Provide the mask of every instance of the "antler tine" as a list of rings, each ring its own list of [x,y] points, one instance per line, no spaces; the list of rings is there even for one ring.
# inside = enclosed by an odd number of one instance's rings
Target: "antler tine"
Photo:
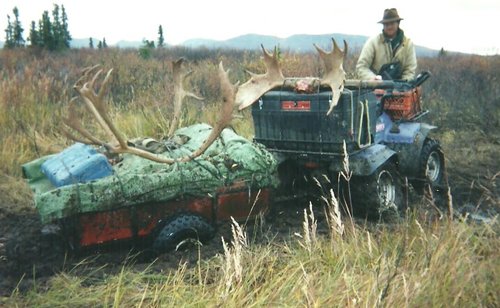
[[[95,73],[90,82],[85,83],[83,86],[84,87],[91,89],[95,95],[95,83],[97,79],[98,79],[100,75],[103,71],[103,69],[100,69]]]
[[[97,96],[100,102],[103,98],[106,92],[112,75],[113,69],[109,69],[102,83]]]
[[[81,77],[75,82],[74,87],[76,89],[81,88],[85,82],[87,80],[88,80],[89,75],[99,67],[101,66],[98,64],[90,67],[87,67],[81,70]]]
[[[64,135],[69,139],[77,142],[89,145],[90,145],[95,143],[90,142],[89,140],[78,137],[71,133],[65,126],[61,126],[60,128],[63,134]]]
[[[76,138],[69,138],[76,141],[88,144],[103,145],[105,143],[98,139],[92,134],[82,127],[76,114],[75,107],[75,102],[77,98],[75,96],[69,103],[68,113],[68,117],[63,119],[64,124],[76,131],[88,140],[83,140],[79,138],[75,139]],[[66,131],[67,135],[70,131]]]
[[[216,124],[212,129],[210,134],[204,142],[201,147],[194,152],[188,157],[183,158],[181,161],[187,161],[195,158],[199,156],[205,152],[208,148],[219,136],[225,127],[230,123],[233,118],[232,112],[233,114],[236,87],[229,81],[228,75],[228,71],[225,70],[221,61],[219,64],[219,69],[218,73],[221,84],[221,88],[223,97],[223,104],[221,112]]]
[[[273,88],[283,84],[285,79],[280,67],[276,51],[274,51],[272,55],[261,45],[263,53],[264,61],[266,68],[266,73],[262,74],[257,74],[250,72],[251,78],[246,82],[240,86],[238,88],[236,95],[235,103],[239,106],[239,111],[251,105],[265,93]]]
[[[342,51],[339,47],[335,40],[335,39],[332,38],[333,44],[334,48],[333,46],[333,51],[336,52],[342,52]]]
[[[87,109],[96,119],[98,123],[108,136],[109,139],[117,141],[121,144],[125,142],[121,136],[113,125],[113,124],[107,115],[107,111],[104,103],[102,99],[105,91],[106,85],[101,86],[101,91],[99,91],[99,94],[95,94],[94,85],[97,78],[102,72],[100,69],[97,73],[95,73],[90,82],[86,82],[79,88],[76,89],[84,101],[85,105]],[[109,79],[109,71],[104,83],[105,84]],[[86,72],[87,77],[89,72]]]
[[[276,50],[274,50],[272,54],[265,48],[263,44],[261,44],[261,48],[263,52],[263,55],[266,66],[272,66],[277,60]]]
[[[178,60],[172,62],[173,77],[174,85],[174,99],[173,103],[174,107],[173,119],[172,119],[168,133],[169,136],[173,135],[173,134],[176,129],[181,116],[182,110],[183,101],[186,96],[194,98],[200,101],[204,99],[200,97],[191,92],[185,90],[183,86],[184,81],[191,72],[187,72],[183,73],[182,66],[183,62],[185,61],[183,57]]]

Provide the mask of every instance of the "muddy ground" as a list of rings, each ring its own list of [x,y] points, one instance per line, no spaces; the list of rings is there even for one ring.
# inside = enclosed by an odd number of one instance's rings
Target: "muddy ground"
[[[75,254],[65,247],[63,238],[59,236],[41,234],[42,226],[35,210],[26,209],[17,213],[0,206],[0,296],[9,296],[15,290],[23,292],[32,288],[35,280],[38,289],[43,288],[50,277],[58,273],[70,271],[74,274],[83,276],[96,275],[95,279],[102,279],[107,275],[119,272],[124,264],[130,264],[139,271],[151,264],[151,258],[140,254],[141,246],[137,250],[132,242],[113,247],[100,247]],[[247,227],[247,233],[252,242],[265,243],[272,236],[274,240],[290,240],[294,233],[302,233],[303,211],[309,202],[302,200],[293,202],[284,202],[276,205],[263,224],[257,225],[251,221]],[[175,270],[181,262],[188,262],[188,265],[195,265],[198,259],[198,250],[193,248],[180,251],[176,251],[160,256],[150,269],[154,271]],[[228,222],[220,226],[214,239],[201,248],[201,259],[207,259],[223,251],[221,237],[231,241],[231,234]],[[456,216],[463,215],[466,211],[475,215],[472,221],[478,223],[482,218],[487,219],[499,213],[495,208],[481,209],[474,206],[466,200],[455,199]],[[431,204],[423,198],[410,191],[410,202],[424,207],[426,212],[437,213]],[[326,232],[327,226],[320,209],[316,214],[318,221],[318,232]],[[368,223],[360,218],[357,223],[363,224]],[[456,195],[464,190],[459,188]],[[480,191],[475,193],[481,195]],[[103,267],[98,271],[94,270]]]
[[[119,272],[124,264],[131,265],[139,270],[149,266],[154,259],[146,253],[142,253],[148,244],[127,242],[119,245],[97,247],[76,253],[64,245],[64,238],[59,235],[47,235],[42,232],[43,227],[35,210],[18,213],[9,212],[0,208],[0,296],[8,296],[15,290],[23,292],[32,288],[35,279],[38,288],[43,287],[51,276],[64,271],[87,277],[90,273],[103,276]],[[261,234],[272,235],[274,240],[290,238],[296,232],[301,232],[303,216],[304,202],[293,202],[276,206],[261,225],[256,222],[249,222],[246,228],[248,236],[250,242],[264,243],[270,238]],[[175,270],[182,261],[194,266],[198,260],[198,251],[193,245],[180,251],[175,251],[161,255],[150,268],[154,271]],[[231,241],[231,233],[229,221],[219,226],[215,237],[201,248],[201,259],[207,259],[223,252],[221,237],[227,242]],[[318,218],[321,227],[326,232],[326,224],[322,223],[321,212]],[[103,267],[98,273],[94,273],[95,269]]]

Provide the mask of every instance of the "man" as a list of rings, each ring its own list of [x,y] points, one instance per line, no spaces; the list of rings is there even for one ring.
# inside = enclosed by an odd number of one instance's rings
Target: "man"
[[[379,23],[383,24],[383,29],[382,33],[368,40],[365,44],[362,50],[356,66],[357,77],[363,80],[384,79],[393,79],[410,80],[414,79],[417,63],[414,45],[409,38],[405,36],[403,30],[399,28],[400,22],[404,18],[400,18],[396,9],[392,8],[384,11],[383,19]]]

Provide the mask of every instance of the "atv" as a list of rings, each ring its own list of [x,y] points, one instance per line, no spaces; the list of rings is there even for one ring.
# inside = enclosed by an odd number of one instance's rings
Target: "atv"
[[[428,135],[436,127],[419,121],[429,112],[421,109],[421,86],[431,75],[424,71],[411,81],[384,80],[372,81],[346,80],[337,105],[328,113],[334,95],[329,87],[324,87],[316,80],[295,78],[286,80],[283,85],[264,94],[251,108],[255,127],[255,141],[264,145],[278,159],[281,184],[280,190],[282,195],[310,188],[303,180],[313,177],[320,180],[323,174],[334,180],[341,179],[333,187],[344,203],[350,205],[355,215],[388,221],[393,220],[405,210],[404,198],[406,178],[416,192],[422,194],[427,185],[434,190],[442,190],[445,186],[444,178],[445,166],[444,155],[438,141]],[[309,84],[308,91],[302,91],[304,82]],[[299,90],[296,85],[302,85]]]

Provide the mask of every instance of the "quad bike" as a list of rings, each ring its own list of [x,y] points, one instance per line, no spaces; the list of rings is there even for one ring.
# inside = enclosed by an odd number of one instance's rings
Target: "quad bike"
[[[288,79],[280,86],[262,96],[252,108],[255,130],[255,141],[262,144],[277,157],[282,175],[282,194],[300,189],[299,184],[304,177],[314,176],[320,179],[322,175],[329,175],[331,179],[338,179],[341,172],[350,172],[349,194],[345,195],[346,183],[337,183],[337,193],[353,206],[354,214],[376,219],[392,220],[404,211],[403,195],[404,191],[403,179],[407,178],[417,193],[422,193],[427,184],[435,190],[444,189],[444,156],[438,141],[429,137],[429,133],[437,127],[419,121],[429,112],[421,109],[421,84],[431,76],[428,72],[422,72],[414,81],[369,81],[347,80],[337,105],[327,114],[334,95],[330,89],[322,87],[316,80]],[[296,85],[303,87],[304,81],[310,85],[307,91],[298,90]],[[346,157],[349,163],[345,165]]]

